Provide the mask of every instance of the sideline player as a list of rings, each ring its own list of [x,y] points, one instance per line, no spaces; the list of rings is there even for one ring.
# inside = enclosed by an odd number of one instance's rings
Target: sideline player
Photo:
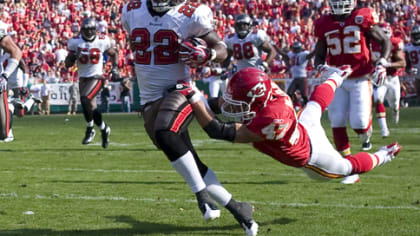
[[[302,42],[297,41],[292,44],[292,50],[287,53],[285,53],[278,49],[279,54],[281,54],[286,61],[291,71],[292,77],[292,81],[287,90],[287,94],[291,97],[295,105],[295,108],[299,106],[295,93],[298,89],[302,95],[303,103],[300,107],[304,107],[308,100],[307,97],[307,70],[306,68],[310,59],[315,55],[315,51],[310,52],[303,49]]]
[[[391,44],[386,36],[378,25],[378,17],[372,8],[361,8],[355,9],[355,1],[337,0],[328,0],[332,12],[322,16],[316,20],[314,24],[315,28],[314,33],[318,39],[315,50],[315,66],[318,68],[325,63],[335,66],[350,65],[353,71],[347,80],[344,81],[342,86],[337,89],[334,99],[328,108],[328,115],[333,132],[334,142],[338,151],[345,157],[351,156],[350,144],[346,128],[347,120],[350,126],[358,135],[362,143],[362,150],[366,151],[372,148],[370,140],[372,133],[372,127],[371,112],[372,106],[371,102],[372,92],[369,75],[374,70],[369,48],[369,42],[373,40],[377,42],[381,47],[380,57],[376,63],[375,71],[383,76],[374,78],[383,80],[385,69],[382,65],[387,63],[386,58],[390,55]],[[361,181],[358,175],[354,175],[343,180],[342,183],[346,184],[350,184]],[[373,79],[372,82],[377,83]]]
[[[0,55],[3,55],[5,53],[9,53],[10,57],[7,64],[1,72],[0,79],[0,141],[5,142],[10,142],[14,139],[11,127],[12,123],[13,111],[11,112],[12,107],[9,107],[7,88],[7,82],[9,77],[17,68],[22,57],[22,52],[18,46],[13,42],[12,38],[8,35],[7,30],[7,26],[4,22],[0,21],[0,48],[1,50]]]
[[[92,18],[85,18],[82,22],[80,31],[80,35],[74,37],[69,40],[68,45],[69,54],[67,56],[65,60],[65,66],[68,68],[72,67],[77,60],[78,75],[79,77],[79,87],[80,101],[83,109],[84,117],[87,123],[86,134],[81,144],[88,144],[92,142],[95,136],[94,123],[100,128],[102,137],[102,147],[107,148],[109,144],[109,137],[111,130],[109,126],[103,121],[101,112],[97,109],[96,96],[100,91],[104,83],[103,70],[103,54],[104,52],[109,55],[112,61],[112,75],[118,74],[118,58],[115,49],[111,46],[111,42],[109,37],[105,35],[97,35],[97,22]]]
[[[416,93],[416,101],[417,105],[420,105],[420,25],[416,25],[411,28],[410,34],[411,42],[405,46],[404,50],[405,52],[406,59],[407,65],[406,70],[409,74],[414,76],[415,78],[414,85],[415,83]]]
[[[211,11],[207,6],[192,2],[165,0],[132,0],[123,6],[122,15],[122,23],[129,35],[130,44],[134,54],[136,75],[138,81],[145,128],[153,143],[164,152],[173,167],[183,178],[197,198],[199,208],[206,220],[218,218],[220,215],[220,211],[213,199],[229,210],[244,229],[247,235],[257,235],[258,225],[252,218],[253,211],[250,203],[236,202],[218,180],[214,172],[201,161],[192,144],[188,131],[188,127],[194,116],[190,105],[183,95],[175,91],[168,91],[168,88],[176,85],[178,80],[182,80],[191,85],[190,67],[198,67],[210,61],[215,62],[221,62],[226,59],[227,53],[225,44],[213,29],[213,16]]]
[[[400,98],[401,96],[400,91],[401,89],[399,77],[406,65],[406,63],[403,50],[404,46],[403,40],[398,37],[393,37],[392,33],[392,29],[388,22],[380,25],[384,32],[390,39],[392,46],[390,58],[386,64],[385,63],[387,77],[382,86],[374,86],[373,96],[379,125],[381,130],[382,137],[384,138],[389,136],[390,132],[387,126],[386,117],[386,110],[384,104],[385,97],[389,105],[392,110],[394,123],[398,125],[399,119]],[[379,58],[380,48],[377,43],[373,41],[372,44],[372,52],[376,58]]]
[[[247,15],[241,14],[236,17],[234,26],[235,30],[235,34],[227,38],[225,41],[228,48],[228,56],[223,65],[224,68],[228,68],[231,63],[231,56],[237,61],[237,70],[247,67],[257,67],[264,71],[269,72],[269,66],[277,54],[275,48],[271,45],[269,37],[265,31],[259,30],[251,32],[252,19]],[[264,61],[261,57],[262,52],[268,53]]]
[[[237,123],[224,123],[215,118],[202,101],[196,98],[197,94],[188,85],[182,84],[177,85],[177,91],[187,97],[195,112],[197,120],[211,138],[220,139],[238,143],[252,143],[253,147],[280,162],[287,165],[300,168],[307,173],[309,177],[317,179],[330,179],[341,178],[352,174],[368,172],[374,168],[389,162],[400,152],[401,146],[396,142],[390,145],[381,147],[376,153],[361,152],[344,158],[334,148],[328,139],[321,124],[321,115],[333,99],[336,88],[340,87],[344,80],[351,72],[350,66],[346,65],[339,69],[327,66],[321,68],[322,79],[327,79],[314,90],[307,105],[297,117],[290,97],[272,82],[267,74],[255,68],[245,68],[234,75],[230,80],[226,91],[223,97],[222,112],[225,116],[239,120]]]

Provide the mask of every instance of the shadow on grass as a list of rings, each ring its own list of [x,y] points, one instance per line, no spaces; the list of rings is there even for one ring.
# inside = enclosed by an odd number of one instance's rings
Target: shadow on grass
[[[37,229],[0,230],[0,235],[8,235],[53,236],[75,236],[86,235],[90,236],[94,235],[103,236],[119,235],[124,236],[138,235],[161,234],[179,235],[186,234],[215,235],[243,235],[243,233],[234,233],[229,231],[235,230],[240,228],[238,224],[222,226],[179,226],[170,224],[166,224],[143,221],[139,221],[129,216],[121,216],[111,216],[106,218],[112,219],[118,223],[124,223],[132,226],[129,228],[115,228],[91,230],[65,230]],[[281,218],[266,222],[258,222],[260,227],[260,232],[268,232],[272,230],[266,227],[277,225],[285,225],[296,221],[296,219],[284,218]]]
[[[105,181],[83,180],[51,180],[50,183],[55,183],[76,184],[90,184],[94,183],[103,184],[133,184],[154,185],[159,184],[168,185],[177,184],[177,185],[186,183],[182,181]],[[224,185],[235,185],[239,184],[256,185],[262,185],[260,184],[269,185],[281,185],[288,184],[288,181],[233,181],[222,181],[220,182]]]

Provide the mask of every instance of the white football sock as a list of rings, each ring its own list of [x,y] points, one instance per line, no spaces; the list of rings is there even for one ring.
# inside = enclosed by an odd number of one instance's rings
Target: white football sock
[[[25,111],[29,111],[32,107],[34,103],[34,100],[32,99],[28,99],[28,100],[24,102]]]
[[[102,121],[101,125],[99,126],[100,130],[104,130],[106,126],[106,124]]]
[[[171,162],[172,167],[182,176],[187,183],[191,189],[193,193],[196,193],[206,188],[206,184],[205,184],[194,159],[193,155],[189,150],[188,152],[175,161]]]
[[[217,177],[213,171],[209,168],[208,169],[208,170],[204,177],[205,184],[207,185],[207,189],[211,197],[215,200],[222,206],[226,206],[230,200],[231,200],[232,196],[222,185],[218,180]]]
[[[94,125],[94,121],[92,120],[88,122],[87,123],[87,127],[93,127]]]

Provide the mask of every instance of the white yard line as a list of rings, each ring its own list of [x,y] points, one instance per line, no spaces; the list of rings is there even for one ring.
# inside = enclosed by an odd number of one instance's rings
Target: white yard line
[[[12,192],[10,193],[0,193],[0,199],[47,199],[45,200],[54,199],[77,200],[93,200],[98,201],[102,200],[111,201],[131,201],[154,202],[196,202],[196,200],[184,200],[161,198],[159,200],[155,199],[147,198],[130,198],[118,196],[87,196],[70,194],[62,195],[58,194],[54,194],[50,196],[38,195],[40,194],[32,195],[19,195],[16,193]],[[312,207],[325,208],[334,208],[357,209],[366,209],[389,210],[393,210],[397,209],[404,210],[410,210],[419,211],[420,207],[410,206],[389,206],[377,205],[371,206],[347,204],[332,204],[310,203],[293,203],[271,202],[249,201],[253,204],[273,206],[284,207],[289,207],[308,208]]]

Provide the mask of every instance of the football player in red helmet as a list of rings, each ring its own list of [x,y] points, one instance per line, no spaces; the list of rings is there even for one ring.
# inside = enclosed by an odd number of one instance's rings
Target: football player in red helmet
[[[381,132],[383,138],[389,136],[390,132],[387,126],[386,116],[386,112],[384,104],[384,100],[386,99],[392,111],[394,123],[397,124],[399,121],[399,113],[401,92],[399,77],[402,73],[406,65],[406,62],[403,50],[404,46],[403,40],[399,37],[394,37],[392,34],[392,29],[389,23],[386,22],[379,25],[390,39],[392,46],[391,54],[389,59],[385,65],[386,69],[386,77],[383,85],[378,86],[374,86],[374,91],[373,93],[375,109],[377,114],[378,121]],[[379,57],[381,48],[374,40],[371,45],[373,57]]]
[[[353,72],[340,88],[337,89],[336,94],[328,110],[328,115],[333,131],[334,142],[338,151],[345,157],[351,156],[349,137],[346,130],[347,121],[356,133],[362,143],[362,150],[366,151],[372,148],[370,140],[372,134],[371,109],[372,105],[370,101],[372,96],[370,74],[375,71],[373,83],[378,83],[386,77],[384,64],[385,65],[390,54],[391,44],[388,38],[377,24],[379,20],[377,15],[373,9],[367,8],[356,8],[355,0],[328,0],[331,13],[322,16],[315,21],[314,26],[314,31],[315,35],[318,39],[315,49],[315,66],[321,68],[321,65],[326,64],[334,66],[351,65]],[[376,41],[381,47],[379,59],[374,63],[371,58],[369,44],[370,41]],[[347,184],[359,182],[360,178],[356,175],[345,179],[342,183]]]
[[[239,122],[233,123],[220,122],[206,107],[203,101],[193,99],[195,91],[182,88],[180,92],[189,99],[196,115],[197,120],[210,137],[240,143],[252,143],[253,147],[263,153],[284,164],[302,169],[312,178],[330,179],[341,178],[353,174],[367,172],[394,159],[402,147],[396,143],[382,147],[376,152],[371,154],[363,152],[343,158],[338,151],[333,148],[321,125],[321,114],[328,107],[334,96],[334,92],[352,72],[350,66],[346,65],[339,68],[324,66],[321,70],[322,78],[326,80],[314,90],[308,103],[298,117],[295,112],[290,97],[274,84],[265,73],[255,68],[245,68],[234,75],[230,80],[224,97],[225,101],[222,107],[223,114],[228,117],[239,118]]]

